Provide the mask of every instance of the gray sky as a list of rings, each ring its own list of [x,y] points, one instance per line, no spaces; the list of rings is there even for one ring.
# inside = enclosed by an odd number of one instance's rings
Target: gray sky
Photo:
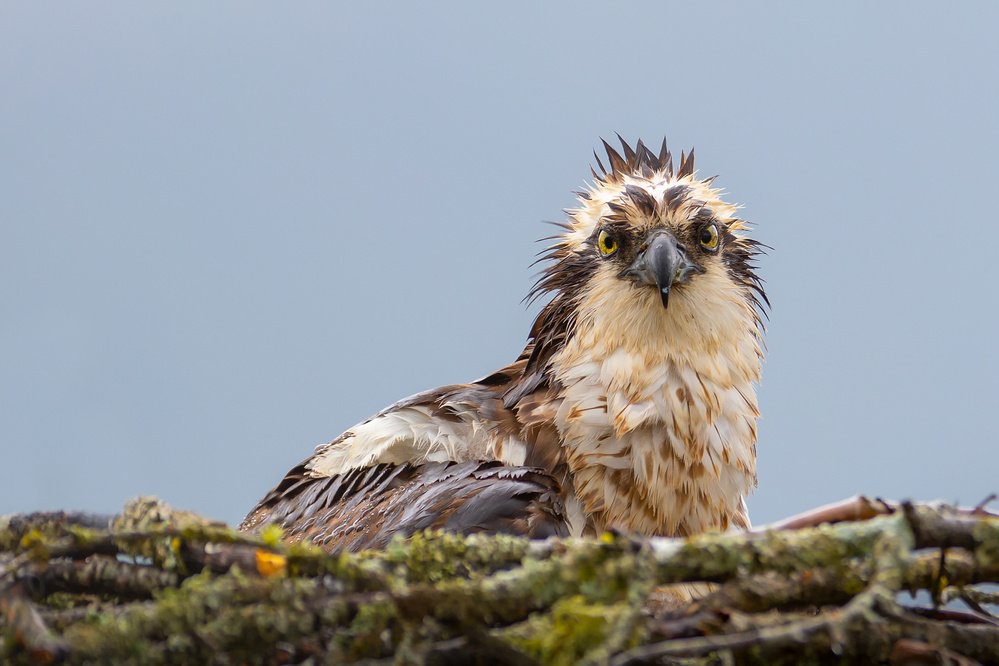
[[[234,522],[315,447],[393,401],[422,389],[477,378],[516,358],[537,309],[520,303],[533,281],[536,244],[589,177],[590,151],[615,133],[656,144],[667,134],[675,154],[695,145],[700,175],[714,175],[773,251],[760,262],[772,309],[760,401],[759,490],[749,500],[754,522],[768,521],[856,493],[976,502],[999,487],[997,299],[996,223],[999,141],[999,5],[917,3],[638,3],[619,8],[600,3],[35,3],[4,2],[0,12],[0,513],[57,508],[111,511],[136,494],[156,494],[176,505]]]

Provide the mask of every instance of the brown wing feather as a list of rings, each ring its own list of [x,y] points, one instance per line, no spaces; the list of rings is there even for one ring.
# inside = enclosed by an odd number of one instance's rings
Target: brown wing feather
[[[409,406],[426,405],[442,420],[456,418],[448,405],[471,404],[500,433],[529,442],[526,467],[511,467],[497,461],[379,464],[330,477],[314,477],[304,462],[292,469],[279,484],[264,497],[239,526],[243,530],[256,530],[266,523],[276,523],[286,529],[286,541],[310,540],[328,550],[382,548],[398,533],[408,536],[424,528],[437,528],[459,533],[498,532],[540,538],[570,534],[563,500],[572,483],[561,457],[558,435],[553,423],[553,395],[539,373],[534,373],[525,388],[524,371],[534,347],[530,344],[515,362],[475,382],[441,387],[406,398],[382,410],[374,418]]]
[[[380,464],[333,477],[311,478],[303,465],[298,466],[251,511],[239,529],[254,530],[266,523],[276,523],[287,529],[286,541],[311,540],[327,550],[384,548],[395,534],[407,536],[426,528],[442,529],[456,533],[497,532],[540,538],[569,535],[558,482],[542,470],[524,467],[509,467],[492,461],[484,462],[408,464]]]

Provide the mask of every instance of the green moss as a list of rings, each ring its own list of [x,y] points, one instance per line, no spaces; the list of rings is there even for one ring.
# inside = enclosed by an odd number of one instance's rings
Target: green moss
[[[556,666],[576,664],[589,652],[597,648],[604,642],[615,618],[628,609],[624,603],[608,605],[591,603],[581,596],[577,595],[559,601],[553,605],[549,613],[533,615],[529,620],[511,628],[494,632],[499,637],[542,663]]]
[[[154,606],[143,605],[128,609],[116,617],[97,618],[80,623],[66,631],[66,637],[79,653],[111,662],[156,663],[187,661],[194,663],[211,661],[217,651],[223,651],[235,661],[266,663],[271,660],[276,644],[282,641],[293,641],[312,632],[315,627],[314,617],[304,609],[305,600],[316,597],[316,584],[314,580],[268,579],[246,576],[237,571],[221,576],[214,576],[207,572],[188,578],[178,589],[167,589],[157,595]]]
[[[279,525],[275,523],[270,523],[262,528],[259,533],[259,535],[263,542],[269,546],[275,547],[281,545],[285,533],[283,528]]]
[[[476,535],[464,536],[438,531],[427,530],[416,534],[408,540],[398,536],[391,541],[384,554],[384,561],[394,565],[395,573],[399,578],[408,582],[435,582],[456,578],[467,578],[490,573],[519,563],[527,551],[529,540],[503,535]]]
[[[975,558],[981,566],[993,568],[999,565],[999,529],[994,521],[988,521],[982,520],[972,528],[972,536],[977,544],[974,553]]]
[[[390,651],[398,639],[398,610],[394,605],[383,600],[372,601],[361,606],[349,626],[333,633],[330,647],[332,653],[341,655],[346,660],[378,657]]]

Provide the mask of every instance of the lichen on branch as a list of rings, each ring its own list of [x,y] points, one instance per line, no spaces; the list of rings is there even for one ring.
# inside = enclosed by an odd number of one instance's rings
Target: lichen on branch
[[[905,663],[913,659],[967,660],[959,663],[999,664],[999,624],[985,609],[996,597],[974,586],[999,582],[999,518],[981,509],[962,510],[940,505],[882,502],[860,497],[746,534],[707,534],[685,539],[642,539],[610,533],[598,538],[536,541],[500,535],[425,533],[393,541],[385,551],[330,554],[308,544],[284,545],[279,528],[249,535],[150,498],[135,499],[118,515],[43,513],[0,517],[0,663],[53,663],[347,663],[370,660],[398,663],[461,663],[479,658],[492,663],[713,663],[730,657],[736,663]],[[712,591],[691,603],[658,609],[647,600],[675,583],[712,583]],[[938,607],[906,607],[899,599],[902,591],[926,591],[935,602],[966,600],[967,612]]]

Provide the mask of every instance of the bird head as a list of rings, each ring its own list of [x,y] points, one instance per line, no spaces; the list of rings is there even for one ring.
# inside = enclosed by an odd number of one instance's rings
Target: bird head
[[[593,184],[578,194],[580,206],[568,212],[568,220],[540,260],[549,262],[529,297],[551,296],[531,331],[535,343],[530,364],[538,365],[570,340],[580,325],[599,319],[604,322],[600,338],[610,344],[626,344],[628,339],[646,345],[681,334],[701,340],[706,346],[719,345],[727,327],[743,331],[735,334],[759,344],[762,304],[767,302],[761,281],[755,273],[754,260],[762,245],[742,234],[748,224],[736,216],[737,207],[723,201],[711,178],[699,181],[694,170],[694,153],[682,154],[676,170],[665,140],[657,155],[639,141],[634,148],[621,139],[622,153],[604,142],[610,169],[605,168],[598,155]]]

